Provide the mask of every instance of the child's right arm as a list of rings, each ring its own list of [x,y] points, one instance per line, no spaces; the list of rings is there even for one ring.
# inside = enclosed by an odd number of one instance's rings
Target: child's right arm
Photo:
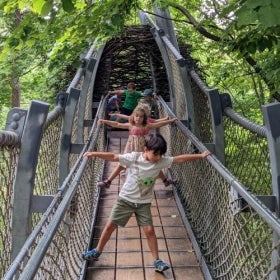
[[[87,157],[97,157],[105,160],[112,161],[116,162],[119,161],[119,155],[117,154],[112,153],[108,152],[92,152],[88,151],[86,152],[85,152],[83,156],[84,158]]]
[[[125,114],[114,113],[110,113],[109,116],[111,116],[123,119],[129,120],[130,116],[124,115]]]
[[[128,123],[121,123],[114,121],[107,120],[103,119],[99,119],[99,123],[100,122],[102,123],[110,126],[119,128],[124,129],[129,129],[130,124]]]
[[[121,95],[124,93],[124,90],[112,90],[114,91],[109,91],[109,94],[112,95],[112,94]]]

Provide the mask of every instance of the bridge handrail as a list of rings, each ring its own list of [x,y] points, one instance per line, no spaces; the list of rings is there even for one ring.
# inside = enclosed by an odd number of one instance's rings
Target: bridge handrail
[[[244,128],[253,132],[262,137],[266,137],[267,135],[266,129],[265,126],[261,125],[258,124],[251,121],[239,114],[233,109],[230,107],[226,107],[224,110],[224,114],[228,117],[232,119],[235,123],[239,124]]]
[[[95,118],[89,135],[94,135],[93,139],[88,139],[88,142],[84,146],[77,160],[63,183],[59,188],[50,205],[28,238],[17,256],[4,276],[3,280],[12,280],[14,276],[18,273],[18,270],[23,263],[28,254],[29,250],[34,246],[36,240],[40,234],[43,227],[47,227],[40,239],[30,258],[25,265],[19,279],[32,279],[36,272],[57,229],[62,220],[66,210],[75,192],[77,185],[89,158],[82,158],[83,154],[86,150],[92,150],[92,149],[98,138],[98,133],[100,126],[97,122],[99,118]],[[100,108],[103,108],[106,98],[102,97],[97,111],[97,115],[100,115]],[[70,186],[68,185],[73,175],[74,177]],[[50,215],[52,219],[48,225],[47,224]]]
[[[231,173],[224,165],[222,165],[220,161],[215,158],[214,154],[208,157],[209,162],[219,171],[222,176],[247,202],[275,231],[280,235],[280,219],[272,212],[253,194],[234,176]],[[192,142],[195,146],[199,148],[200,152],[206,151],[206,146],[202,144],[196,136],[181,122],[177,122],[177,124],[183,132]],[[162,105],[167,112],[169,116],[173,118],[176,117],[169,107],[165,104],[163,99],[159,95],[159,99]]]
[[[270,203],[261,196],[256,195],[225,166],[213,155],[208,158],[208,162],[213,168],[209,168],[206,163],[194,164],[186,174],[182,174],[182,170],[175,165],[169,170],[178,180],[175,190],[182,205],[182,215],[188,217],[186,224],[197,255],[201,258],[202,266],[210,269],[212,277],[219,279],[233,279],[233,274],[239,279],[244,279],[247,269],[256,275],[262,275],[266,279],[270,274],[274,274],[279,263],[276,251],[279,245],[280,227],[280,220],[277,212],[273,208],[274,196],[270,197]],[[175,126],[167,137],[176,144],[170,147],[171,155],[187,151],[193,152],[205,150],[205,145],[182,123],[178,122],[177,125],[184,133],[179,135]],[[255,249],[255,241],[263,249],[263,253],[258,255],[257,260],[250,260]],[[268,106],[268,110],[279,112],[279,103],[272,107]],[[169,110],[169,115],[174,118],[174,115],[167,105],[163,110]],[[242,231],[248,231],[247,241],[242,236]],[[238,264],[233,259],[225,260],[225,258],[233,258],[238,255]],[[187,136],[191,143],[182,139],[183,134]],[[259,267],[250,265],[251,261],[258,263]],[[248,250],[243,250],[243,246],[248,246]],[[275,136],[275,132],[268,132]],[[241,261],[243,266],[238,267]],[[209,275],[207,270],[204,275]],[[275,117],[272,121],[275,125]],[[248,169],[244,169],[247,175]],[[191,182],[194,178],[196,183]],[[253,149],[252,154],[256,154]],[[197,179],[197,175],[202,178]]]
[[[36,239],[39,235],[42,229],[46,224],[48,219],[50,216],[52,211],[56,208],[58,203],[61,198],[61,192],[59,191],[54,197],[50,205],[39,222],[34,229],[27,239],[21,250],[11,264],[9,268],[6,272],[3,279],[10,280],[14,279],[14,277],[17,273],[24,260],[24,259],[28,254],[31,247],[34,246]]]
[[[19,145],[19,137],[16,133],[11,131],[7,131],[1,130],[0,133],[0,146],[15,146]]]
[[[180,53],[174,46],[170,41],[165,34],[164,30],[159,27],[153,20],[148,13],[144,12],[144,14],[147,19],[152,27],[154,27],[159,35],[163,38],[162,39],[172,52],[179,62],[180,61],[184,61],[184,59],[182,55]],[[184,62],[183,63],[184,65]]]
[[[77,71],[66,92],[68,92],[69,93],[71,88],[76,88],[79,83],[82,76],[83,76],[84,70],[85,64],[86,66],[86,61],[90,59],[92,56],[95,50],[95,45],[91,46],[89,50],[86,54],[83,60],[83,65],[84,67],[80,67]]]
[[[58,117],[62,115],[64,111],[64,107],[60,104],[57,104],[57,106],[55,106],[53,110],[49,112],[44,126],[45,129],[51,125]]]

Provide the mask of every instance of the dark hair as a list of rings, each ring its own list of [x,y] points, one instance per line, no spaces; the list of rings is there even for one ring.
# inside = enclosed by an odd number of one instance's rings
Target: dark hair
[[[148,150],[155,152],[153,153],[158,153],[161,155],[165,154],[167,150],[167,144],[163,136],[158,133],[154,133],[156,134],[149,134],[145,139],[145,146],[147,149]]]
[[[129,82],[127,86],[127,88],[131,88],[135,90],[136,89],[136,85],[132,82]]]

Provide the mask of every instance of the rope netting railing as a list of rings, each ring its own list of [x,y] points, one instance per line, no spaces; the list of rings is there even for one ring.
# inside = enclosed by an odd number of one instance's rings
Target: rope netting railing
[[[256,195],[272,195],[272,183],[270,162],[268,144],[266,136],[266,131],[264,127],[253,123],[245,119],[230,108],[226,108],[225,111],[224,123],[226,148],[225,149],[226,161],[225,163],[228,169],[245,185]]]
[[[14,208],[13,201],[15,177],[19,154],[20,154],[20,136],[14,132],[8,131],[1,131],[0,133],[2,141],[1,142],[1,163],[0,168],[1,174],[0,178],[1,182],[0,192],[1,208],[0,220],[1,234],[0,242],[1,246],[1,265],[0,274],[2,278],[11,263],[11,255],[12,245],[11,241],[12,237],[12,212]],[[33,194],[53,194],[56,192],[58,185],[55,181],[55,175],[57,172],[57,165],[58,159],[57,154],[59,150],[55,143],[58,144],[60,139],[60,135],[62,115],[63,108],[57,106],[48,116],[45,128],[45,133],[42,139],[43,144],[39,159],[39,166],[36,175],[36,188]],[[36,225],[38,221],[35,219],[32,225],[32,227]]]
[[[35,182],[34,195],[41,195],[52,194],[56,193],[57,189],[59,185],[58,180],[58,172],[59,152],[61,136],[61,129],[63,118],[63,114],[64,110],[62,106],[58,106],[50,113],[45,125],[41,143],[38,159],[37,169],[35,173]]]
[[[12,132],[6,131],[0,131],[0,229],[0,275],[1,277],[8,268],[10,264],[11,250],[11,228],[12,206],[13,185],[17,164],[19,152],[19,139],[18,135]]]
[[[1,206],[0,217],[0,272],[1,280],[11,264],[14,258],[18,258],[22,260],[15,264],[16,268],[15,272],[11,279],[17,279],[18,271],[22,271],[22,265],[31,255],[42,234],[51,220],[54,214],[54,209],[58,208],[61,198],[61,194],[57,193],[60,185],[59,171],[61,168],[60,163],[60,159],[62,136],[62,128],[65,121],[65,106],[69,110],[65,103],[70,101],[71,89],[75,87],[77,91],[85,91],[86,98],[90,95],[89,82],[85,83],[86,72],[92,74],[92,69],[88,70],[88,62],[93,54],[94,49],[91,47],[84,60],[83,67],[79,68],[73,80],[68,89],[68,93],[59,93],[57,96],[57,104],[55,108],[46,115],[45,122],[39,107],[47,108],[46,104],[31,104],[29,111],[16,108],[10,110],[7,119],[6,131],[0,131],[0,152],[1,156],[0,167],[0,184],[1,188],[0,193]],[[41,119],[42,131],[41,135],[37,134],[36,127],[36,121],[32,120],[33,109],[35,113],[35,119]],[[32,232],[26,243],[30,244],[17,255],[25,239],[22,233],[23,231],[27,238],[30,232]],[[52,208],[46,218],[46,209],[50,204]],[[16,193],[18,197],[22,196],[24,203],[19,199],[14,198]],[[85,116],[89,120],[89,105]],[[28,121],[34,131],[28,131]],[[75,122],[71,122],[73,127],[77,126],[77,117]],[[40,142],[38,152],[36,152],[36,148],[37,142]],[[25,193],[31,196],[25,201]],[[18,167],[19,163],[19,158],[21,158],[21,168]],[[20,178],[23,173],[26,178]],[[33,165],[30,170],[28,165]],[[68,173],[68,168],[63,167]],[[22,232],[17,229],[22,227]],[[26,140],[24,134],[28,135]],[[82,116],[82,123],[84,119],[84,116]],[[28,187],[24,184],[28,182]]]
[[[178,118],[182,118],[187,113],[188,126],[200,141],[206,144],[213,143],[216,154],[223,164],[248,188],[256,195],[272,195],[272,189],[270,152],[266,135],[266,128],[249,121],[236,113],[232,108],[228,107],[224,97],[219,94],[217,90],[209,88],[202,80],[196,71],[193,62],[189,63],[190,57],[183,58],[180,53],[172,44],[164,33],[147,14],[147,19],[156,31],[161,40],[163,50],[162,54],[167,56],[167,67],[171,75],[171,80],[173,93],[176,98],[174,98],[173,110]],[[187,73],[183,71],[187,67]],[[193,107],[191,111],[190,107]]]
[[[272,180],[271,165],[275,165],[277,171],[277,163],[272,163],[270,159],[276,157],[277,150],[274,137],[277,133],[271,136],[269,148],[266,128],[253,123],[236,114],[231,108],[227,108],[227,102],[215,89],[211,89],[206,86],[194,69],[188,69],[189,76],[178,70],[182,65],[178,63],[179,56],[173,50],[169,44],[165,44],[172,73],[176,73],[176,79],[172,75],[173,88],[176,92],[177,84],[180,90],[184,89],[186,95],[191,94],[191,98],[182,97],[182,93],[176,96],[179,103],[186,107],[185,100],[191,100],[193,105],[193,112],[189,110],[188,120],[194,123],[186,123],[199,141],[209,145],[218,158],[228,169],[223,166],[209,167],[199,166],[197,162],[185,164],[190,166],[187,172],[175,166],[171,171],[175,178],[179,178],[176,188],[182,207],[194,236],[194,243],[197,243],[198,249],[205,261],[212,278],[217,279],[277,279],[279,267],[279,221],[277,213],[273,213],[254,195],[270,197],[272,201],[278,193],[275,181],[273,186]],[[161,127],[161,131],[170,142],[171,139],[169,154],[194,153],[199,145],[187,140],[185,136],[187,129],[177,130],[174,125],[171,132]],[[189,80],[191,91],[182,87],[182,79]],[[275,203],[267,203],[273,212],[275,208]],[[176,114],[180,111],[180,106],[174,106]],[[163,42],[169,40],[165,38]]]
[[[170,172],[178,180],[175,189],[177,193],[189,226],[200,250],[213,279],[268,279],[271,274],[276,272],[280,264],[279,258],[272,264],[271,259],[274,252],[279,250],[279,237],[273,240],[273,232],[279,234],[280,226],[279,219],[253,195],[217,160],[213,157],[208,161],[197,161],[185,163],[183,166],[173,165]],[[173,155],[185,153],[196,153],[203,149],[201,142],[183,125],[179,124],[161,128],[160,131],[168,141],[169,153]],[[240,196],[234,200],[231,195],[233,188]],[[166,107],[161,109],[161,116],[165,115]],[[240,208],[241,198],[247,202]],[[175,117],[169,111],[170,116]]]
[[[213,143],[213,133],[211,123],[211,112],[209,102],[209,93],[212,89],[208,88],[200,78],[194,70],[190,70],[190,80],[192,91],[194,107],[194,118],[195,122],[194,129],[194,133],[199,140],[204,143]]]
[[[1,151],[0,170],[1,174],[0,179],[0,198],[1,202],[0,221],[1,232],[0,239],[1,257],[0,261],[1,265],[0,274],[2,277],[9,266],[11,262],[12,238],[12,212],[14,208],[13,202],[14,187],[16,170],[18,163],[18,159],[20,152],[20,136],[14,132],[10,131],[0,131],[1,139]],[[55,193],[58,185],[55,181],[55,175],[57,172],[57,160],[58,162],[57,152],[59,151],[58,147],[54,145],[55,141],[59,143],[61,124],[62,108],[59,106],[54,109],[54,111],[49,113],[45,131],[48,136],[42,138],[43,142],[47,142],[42,146],[45,151],[40,154],[39,161],[42,163],[37,171],[36,176],[37,187],[35,193],[46,194]],[[56,154],[52,161],[52,156],[55,152]],[[38,223],[35,219],[33,226]]]
[[[157,41],[160,46],[162,56],[165,62],[169,78],[172,101],[172,109],[176,114],[179,119],[188,121],[188,125],[201,141],[205,143],[210,143],[213,139],[211,123],[211,116],[208,97],[206,93],[211,91],[201,80],[194,70],[188,65],[189,58],[185,58],[181,55],[179,50],[176,49],[165,34],[163,30],[154,22],[150,16],[146,13],[145,15],[150,25],[154,28],[154,33],[161,39]]]
[[[97,186],[97,182],[102,174],[104,166],[104,162],[97,159],[88,161],[81,156],[88,149],[105,150],[106,141],[104,127],[97,123],[97,117],[90,132],[91,137],[87,141],[66,179],[55,194],[51,204],[38,222],[25,244],[5,276],[4,279],[78,279],[81,273],[83,265],[81,258],[81,252],[87,249],[91,235],[92,216],[98,204],[98,197],[99,189]],[[105,102],[102,102],[103,109],[99,110],[98,117],[103,117],[104,107]]]
[[[57,191],[59,184],[59,172],[58,174],[59,166],[59,152],[61,137],[61,128],[63,119],[63,115],[64,109],[60,106],[56,106],[52,112],[50,112],[46,121],[39,151],[37,167],[35,173],[34,186],[33,195],[36,196],[54,195]],[[32,218],[32,229],[36,226],[40,219],[43,213],[33,213]]]

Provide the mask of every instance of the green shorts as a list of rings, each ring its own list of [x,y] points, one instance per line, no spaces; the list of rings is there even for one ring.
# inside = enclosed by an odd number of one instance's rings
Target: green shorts
[[[109,219],[111,222],[120,226],[124,227],[132,215],[135,214],[136,219],[139,226],[142,226],[153,225],[151,210],[151,203],[137,204],[133,203],[121,198],[117,198],[119,199],[114,203]]]

